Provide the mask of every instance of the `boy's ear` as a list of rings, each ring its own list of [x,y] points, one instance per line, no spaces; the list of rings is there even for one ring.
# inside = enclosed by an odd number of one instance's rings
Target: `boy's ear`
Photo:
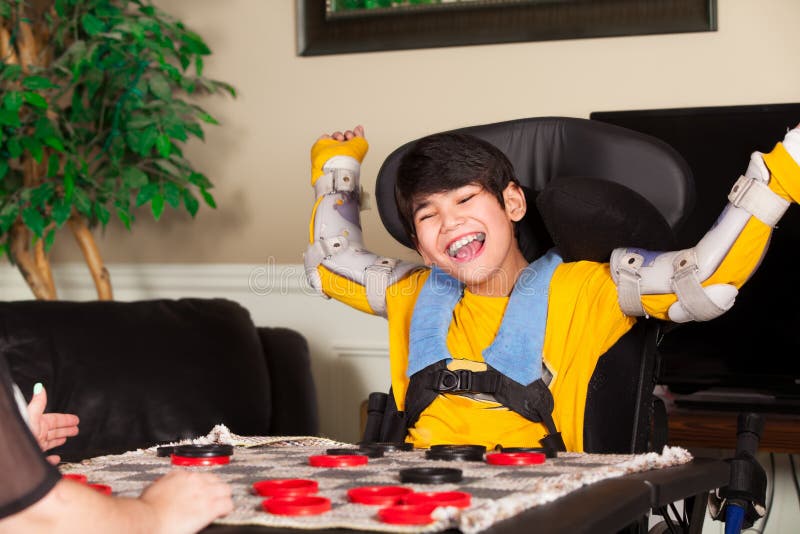
[[[527,210],[527,205],[524,193],[521,187],[517,183],[510,182],[503,191],[503,194],[505,209],[510,219],[515,222],[520,221],[524,216]]]

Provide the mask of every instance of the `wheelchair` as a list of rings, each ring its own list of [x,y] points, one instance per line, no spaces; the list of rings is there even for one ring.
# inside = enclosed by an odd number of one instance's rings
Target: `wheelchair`
[[[655,138],[617,126],[590,120],[560,117],[538,117],[464,128],[453,131],[471,135],[492,143],[509,158],[528,201],[529,211],[518,225],[520,249],[530,262],[555,245],[565,261],[608,261],[612,249],[626,245],[655,250],[674,250],[675,234],[688,217],[694,205],[693,177],[687,163],[672,147]],[[666,324],[650,319],[642,319],[600,358],[588,386],[584,423],[584,450],[589,453],[640,453],[661,450],[666,443],[666,411],[662,402],[653,393],[659,373],[658,343]],[[403,227],[393,193],[400,160],[415,142],[411,141],[392,152],[380,168],[376,184],[375,199],[382,222],[391,235],[402,244],[414,248]],[[403,413],[396,410],[391,393],[376,392],[369,396],[363,442],[403,441],[404,436]],[[654,532],[699,532],[706,512],[705,492],[684,499],[684,513],[676,518],[674,505],[652,510],[665,519]],[[647,532],[647,519],[643,518],[629,526],[624,532]]]

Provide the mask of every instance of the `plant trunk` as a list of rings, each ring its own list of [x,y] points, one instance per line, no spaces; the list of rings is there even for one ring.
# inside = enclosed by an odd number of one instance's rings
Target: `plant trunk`
[[[30,248],[31,238],[29,229],[19,220],[12,226],[9,239],[10,243],[9,250],[9,254],[13,262],[20,272],[37,300],[55,300],[56,296],[49,283],[45,280],[37,267],[37,262],[32,255]],[[41,240],[37,243],[42,243]]]
[[[83,254],[95,284],[98,296],[98,300],[113,300],[113,294],[109,272],[104,265],[94,238],[85,221],[80,215],[73,215],[68,222],[70,228]]]
[[[20,218],[13,226],[9,236],[9,254],[12,261],[17,267],[35,297],[40,300],[55,300],[57,296],[49,259],[45,250],[43,239],[37,239],[31,252],[31,233]],[[10,34],[0,19],[0,55],[7,64],[19,64],[25,73],[29,72],[31,65],[45,66],[50,60],[46,43],[48,35],[40,35],[38,40],[30,23],[26,20],[25,13],[19,12],[19,34],[15,46],[11,43]],[[109,275],[102,262],[93,236],[82,219],[70,220],[70,226],[83,253],[95,283],[99,300],[112,300],[112,294]],[[42,168],[29,156],[25,156],[22,161],[24,186],[35,187],[41,183]],[[48,110],[48,117],[53,118],[52,112]]]

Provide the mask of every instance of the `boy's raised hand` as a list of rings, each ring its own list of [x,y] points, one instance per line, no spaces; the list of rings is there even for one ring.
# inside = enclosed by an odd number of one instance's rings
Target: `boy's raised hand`
[[[365,137],[364,132],[364,128],[362,125],[358,125],[351,130],[346,130],[345,132],[337,131],[331,134],[322,134],[317,140],[332,139],[340,142],[344,141],[348,141],[356,137]]]
[[[318,137],[311,150],[312,172],[312,186],[316,181],[324,172],[323,167],[328,160],[335,156],[350,156],[360,163],[366,154],[368,146],[362,125],[358,125],[351,130],[341,131],[336,131],[331,134],[324,134]]]
[[[79,418],[73,414],[51,413],[44,413],[47,402],[47,395],[44,388],[38,384],[34,389],[34,394],[27,409],[31,427],[31,431],[43,452],[61,445],[66,442],[67,438],[78,434]],[[60,461],[60,457],[56,455],[51,455],[46,458],[55,465]]]

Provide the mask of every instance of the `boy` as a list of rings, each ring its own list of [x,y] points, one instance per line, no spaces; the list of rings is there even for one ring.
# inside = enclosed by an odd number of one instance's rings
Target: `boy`
[[[795,129],[768,155],[754,154],[746,174],[734,188],[729,205],[706,236],[693,249],[665,253],[616,248],[609,263],[581,262],[563,263],[551,252],[529,265],[520,250],[513,228],[529,207],[506,156],[490,144],[465,135],[441,134],[419,140],[401,161],[394,193],[404,226],[428,268],[373,255],[363,249],[358,218],[358,169],[367,149],[362,126],[349,131],[320,136],[312,149],[312,183],[317,195],[310,228],[310,243],[304,258],[310,284],[327,295],[363,311],[387,316],[389,324],[392,393],[398,409],[405,414],[405,439],[420,448],[436,444],[480,444],[489,447],[552,447],[583,451],[583,420],[587,388],[598,358],[633,326],[636,316],[647,315],[678,322],[710,319],[729,309],[739,288],[758,266],[773,227],[790,203],[800,198],[800,129]]]

